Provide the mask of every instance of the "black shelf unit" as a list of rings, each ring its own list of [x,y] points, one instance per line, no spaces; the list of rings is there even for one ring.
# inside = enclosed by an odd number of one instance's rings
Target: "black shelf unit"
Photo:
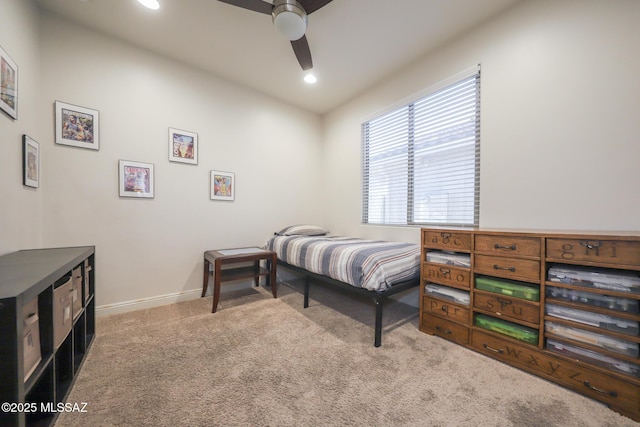
[[[9,427],[38,426],[51,426],[57,417],[56,405],[65,401],[95,336],[95,246],[24,250],[0,256],[0,371],[3,377],[0,383],[0,401],[14,406],[0,412],[0,425]],[[80,299],[75,306],[70,328],[59,345],[54,342],[54,318],[56,291],[61,284],[72,277],[75,272],[79,280],[73,290],[73,297],[68,295],[69,301]],[[37,298],[40,360],[29,377],[25,380],[25,324],[23,307]]]

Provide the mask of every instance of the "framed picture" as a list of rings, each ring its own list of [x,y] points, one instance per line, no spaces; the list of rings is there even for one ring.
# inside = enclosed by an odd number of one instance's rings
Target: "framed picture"
[[[0,108],[12,118],[17,120],[18,83],[18,71],[16,63],[11,59],[4,49],[0,46]]]
[[[226,200],[233,201],[235,197],[235,174],[230,172],[216,171],[212,170],[210,176],[211,196],[211,200]]]
[[[123,160],[119,160],[119,195],[122,197],[145,198],[154,198],[154,164]]]
[[[56,101],[55,104],[55,128],[56,136],[55,140],[56,144],[71,146],[95,150],[99,150],[99,112],[95,110],[87,108]]]
[[[23,185],[30,187],[37,188],[39,187],[39,165],[40,161],[39,150],[39,144],[27,135],[23,135]]]
[[[198,135],[197,133],[171,128],[169,128],[169,161],[193,164],[198,165]]]

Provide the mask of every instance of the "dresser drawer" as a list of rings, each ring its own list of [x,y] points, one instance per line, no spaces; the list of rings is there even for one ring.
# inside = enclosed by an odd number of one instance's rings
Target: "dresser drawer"
[[[423,230],[423,242],[425,246],[432,248],[456,251],[470,251],[471,247],[471,234],[469,233],[443,230]]]
[[[474,307],[493,313],[500,317],[524,321],[534,324],[539,324],[540,318],[540,309],[539,305],[527,302],[522,299],[475,290],[474,295]]]
[[[422,308],[423,312],[452,320],[469,325],[469,316],[470,310],[466,308],[447,302],[432,298],[427,296],[423,296],[423,304]]]
[[[499,277],[518,280],[530,281],[540,283],[540,261],[483,255],[477,254],[474,259],[474,270],[479,273]]]
[[[420,330],[462,345],[467,345],[469,341],[469,328],[423,312]]]
[[[548,238],[546,241],[546,256],[548,260],[553,261],[590,262],[599,264],[639,266],[640,262],[640,241],[612,240],[602,240],[591,238],[579,239],[557,238]]]
[[[611,405],[612,408],[624,413],[634,413],[637,417],[640,398],[640,387],[624,380],[598,372],[587,365],[583,366],[565,360],[538,349],[512,343],[473,329],[471,335],[471,347],[478,352],[539,375],[545,378],[573,389],[581,393]]]
[[[541,250],[541,238],[503,235],[476,235],[474,244],[476,252],[501,256],[530,257],[540,258]]]
[[[445,285],[450,285],[454,287],[468,289],[470,288],[470,271],[467,269],[449,266],[447,265],[432,263],[422,263],[422,278],[427,281]]]

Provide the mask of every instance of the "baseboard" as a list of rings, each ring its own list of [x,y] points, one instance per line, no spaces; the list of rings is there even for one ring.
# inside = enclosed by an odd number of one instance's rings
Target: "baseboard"
[[[99,317],[155,307],[170,304],[196,299],[201,297],[202,289],[193,289],[193,290],[157,296],[107,305],[96,307],[96,316]]]

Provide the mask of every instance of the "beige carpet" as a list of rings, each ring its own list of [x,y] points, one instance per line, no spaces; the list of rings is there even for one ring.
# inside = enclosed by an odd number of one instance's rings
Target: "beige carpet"
[[[210,314],[211,297],[168,306],[97,319],[97,336],[67,402],[87,402],[87,413],[61,413],[55,427],[84,426],[519,426],[640,426],[597,402],[446,341],[418,331],[417,309],[394,301],[386,307],[381,348],[373,347],[373,304],[312,285],[311,306],[303,310],[299,283],[279,284],[279,299],[272,299],[268,289],[256,288],[223,294],[217,314]]]

